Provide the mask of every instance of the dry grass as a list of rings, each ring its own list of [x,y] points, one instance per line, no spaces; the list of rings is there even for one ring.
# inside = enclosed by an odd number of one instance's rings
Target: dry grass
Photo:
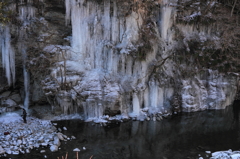
[[[64,156],[58,157],[56,158],[59,159],[68,159],[68,151],[65,156],[64,158]],[[78,152],[76,152],[76,159],[79,159]],[[93,154],[92,156],[88,159],[92,159],[93,158]]]

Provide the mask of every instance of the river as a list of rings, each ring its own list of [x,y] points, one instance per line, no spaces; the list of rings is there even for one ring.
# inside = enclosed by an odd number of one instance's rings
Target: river
[[[74,148],[78,148],[82,151],[79,152],[79,159],[88,159],[93,155],[92,159],[188,159],[198,159],[200,156],[204,158],[211,158],[205,151],[215,151],[232,149],[233,150],[240,150],[240,134],[239,111],[240,102],[236,100],[233,105],[228,107],[224,110],[209,110],[201,112],[189,113],[184,113],[172,116],[161,121],[131,121],[115,123],[104,127],[97,124],[83,122],[79,120],[72,120],[56,121],[58,129],[65,127],[69,130],[63,130],[63,134],[64,134],[70,137],[73,135],[77,138],[75,140],[63,141],[59,151],[54,153],[50,152],[49,148],[40,148],[36,150],[32,150],[30,154],[11,155],[6,158],[15,159],[37,159],[46,158],[53,159],[62,158],[68,151],[68,159],[76,159],[76,152],[72,152]],[[40,153],[41,149],[46,149],[46,153]],[[82,150],[84,146],[87,150]]]

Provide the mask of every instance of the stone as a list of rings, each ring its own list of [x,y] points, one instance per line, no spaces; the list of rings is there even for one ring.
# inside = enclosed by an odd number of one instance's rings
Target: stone
[[[76,139],[76,137],[75,136],[71,136],[71,139]]]
[[[42,135],[38,140],[38,142],[44,142],[44,137]]]
[[[2,147],[1,145],[0,147],[0,154],[4,154],[6,152]]]
[[[13,151],[12,154],[15,155],[19,155],[19,151]]]
[[[57,133],[57,135],[60,140],[64,140],[64,137],[62,133]]]
[[[205,153],[210,154],[211,154],[211,151],[205,151]]]
[[[5,148],[6,153],[8,154],[12,154],[12,152],[10,148]]]
[[[0,94],[0,98],[4,98],[8,97],[11,93],[11,91],[8,91],[4,92]]]
[[[22,144],[22,140],[18,139],[20,140],[17,140],[17,144],[18,146]]]
[[[8,141],[11,139],[11,135],[8,135],[4,138]]]
[[[41,146],[37,143],[35,144],[34,145],[35,148],[39,148]]]
[[[41,143],[41,145],[47,147],[48,145],[48,143]]]
[[[54,145],[53,144],[50,148],[51,152],[55,152],[58,151],[58,146]]]
[[[9,98],[13,100],[18,103],[20,103],[22,100],[20,95],[18,94],[14,94],[9,97]]]
[[[53,144],[58,146],[58,148],[61,144],[61,143],[58,136],[54,136],[54,139]]]
[[[3,100],[1,103],[3,106],[8,107],[12,107],[17,106],[17,104],[14,100],[10,99],[5,99],[7,100]]]
[[[232,154],[231,157],[233,159],[240,159],[240,154]]]
[[[25,138],[22,139],[22,144],[26,145],[27,143]]]

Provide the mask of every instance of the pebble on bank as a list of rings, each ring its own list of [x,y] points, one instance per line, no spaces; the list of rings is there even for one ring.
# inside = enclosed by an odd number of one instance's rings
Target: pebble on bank
[[[58,151],[58,149],[61,144],[60,140],[66,140],[67,136],[59,132],[57,132],[57,128],[48,120],[43,120],[33,117],[27,117],[27,123],[24,123],[20,115],[16,113],[8,113],[3,116],[0,117],[0,158],[1,156],[5,156],[8,154],[13,154],[17,155],[21,153],[23,154],[26,153],[30,153],[31,150],[35,148],[39,148],[40,146],[45,147],[50,146],[50,150],[53,152]]]

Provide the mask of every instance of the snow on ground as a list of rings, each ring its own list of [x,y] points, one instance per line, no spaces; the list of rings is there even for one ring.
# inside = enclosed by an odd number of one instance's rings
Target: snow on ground
[[[11,123],[16,122],[14,123],[21,121],[22,121],[22,117],[17,113],[11,112],[12,113],[7,113],[0,116],[0,123],[5,124],[10,123],[13,122]]]

